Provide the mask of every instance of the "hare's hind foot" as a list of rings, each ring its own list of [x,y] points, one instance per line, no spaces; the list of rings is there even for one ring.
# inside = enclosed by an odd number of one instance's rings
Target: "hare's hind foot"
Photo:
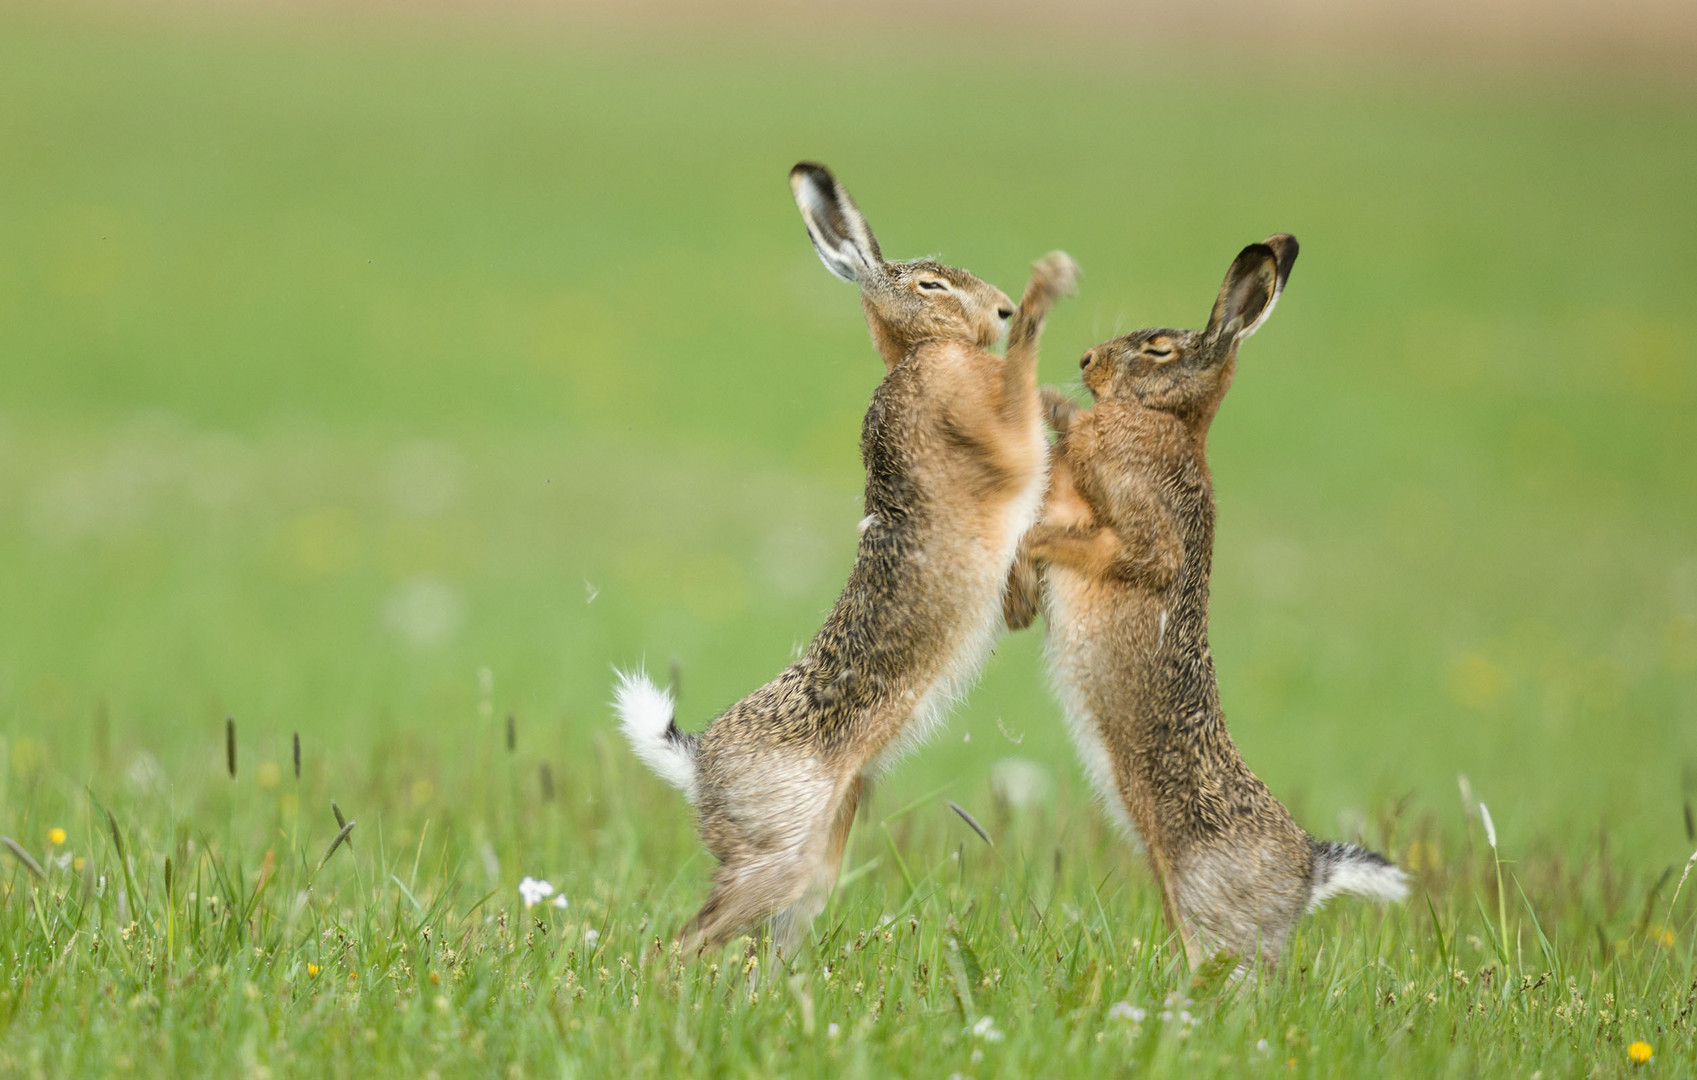
[[[737,851],[723,861],[714,876],[716,882],[698,914],[677,934],[686,953],[695,954],[720,946],[761,923],[767,923],[772,941],[781,954],[793,954],[824,905],[839,873],[843,852],[863,792],[864,780],[857,774],[824,813],[817,814],[812,822],[803,825],[793,843],[777,849]]]

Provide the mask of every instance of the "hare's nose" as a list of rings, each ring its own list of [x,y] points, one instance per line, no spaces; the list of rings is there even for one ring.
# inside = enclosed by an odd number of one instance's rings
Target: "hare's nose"
[[[1088,350],[1082,357],[1079,365],[1082,370],[1089,367],[1096,357],[1095,350]]]
[[[1004,320],[1010,319],[1014,313],[1014,309],[1010,306],[1005,305],[997,307],[997,312],[1000,318]]]

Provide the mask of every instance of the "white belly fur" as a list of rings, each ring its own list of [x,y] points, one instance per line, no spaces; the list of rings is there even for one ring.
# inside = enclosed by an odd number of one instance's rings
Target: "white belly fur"
[[[1074,617],[1073,593],[1087,586],[1087,580],[1073,572],[1052,564],[1046,569],[1044,590],[1047,626],[1046,652],[1052,686],[1066,716],[1068,728],[1080,756],[1082,766],[1106,813],[1135,844],[1142,841],[1127,811],[1114,774],[1113,764],[1101,735],[1099,723],[1083,690],[1084,679],[1091,666],[1090,633]]]
[[[1033,435],[1043,466],[1037,470],[1025,489],[1007,502],[994,534],[986,537],[975,579],[977,595],[961,600],[968,607],[963,617],[963,630],[954,649],[928,683],[917,685],[906,695],[915,704],[899,735],[879,754],[871,771],[875,774],[886,770],[940,729],[952,705],[961,698],[977,677],[1003,626],[1003,601],[1009,573],[1021,542],[1038,518],[1047,488],[1047,439],[1041,424],[1033,426]]]

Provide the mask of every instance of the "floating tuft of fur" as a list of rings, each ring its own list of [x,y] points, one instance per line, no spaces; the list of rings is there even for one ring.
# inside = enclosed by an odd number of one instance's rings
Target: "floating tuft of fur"
[[[1379,903],[1400,902],[1408,897],[1407,875],[1383,856],[1352,844],[1324,840],[1315,844],[1313,887],[1308,906],[1309,911],[1317,910],[1329,898],[1342,894],[1356,895]]]
[[[695,737],[684,733],[675,725],[675,707],[671,694],[654,683],[643,670],[617,673],[613,707],[620,719],[621,727],[637,756],[663,780],[680,789],[692,803],[696,795]]]

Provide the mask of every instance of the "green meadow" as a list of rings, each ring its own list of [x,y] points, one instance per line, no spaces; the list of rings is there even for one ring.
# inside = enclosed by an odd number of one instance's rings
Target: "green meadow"
[[[168,19],[0,6],[0,834],[0,1075],[881,1076],[1606,1076],[1697,1073],[1697,881],[1688,881],[1697,752],[1697,84],[1601,68],[1505,70],[1229,48],[1132,49],[1107,41],[909,38],[573,29],[568,23]],[[881,374],[853,290],[827,275],[808,245],[785,179],[801,157],[834,167],[894,258],[934,253],[1017,294],[1032,258],[1064,247],[1085,276],[1048,325],[1043,378],[1071,386],[1084,348],[1137,326],[1201,324],[1233,254],[1275,230],[1297,234],[1303,251],[1275,316],[1247,346],[1209,447],[1220,506],[1211,634],[1231,730],[1247,760],[1314,833],[1376,845],[1412,871],[1414,897],[1389,912],[1343,901],[1305,922],[1277,973],[1239,984],[1185,968],[1167,942],[1150,873],[1095,809],[1043,676],[1039,632],[1008,636],[944,732],[886,778],[853,834],[842,883],[802,954],[784,959],[741,945],[695,960],[668,948],[709,874],[683,799],[642,770],[611,726],[612,666],[677,667],[681,725],[694,729],[776,672],[817,627],[854,557],[860,416]],[[564,903],[524,904],[523,877],[548,880]]]

